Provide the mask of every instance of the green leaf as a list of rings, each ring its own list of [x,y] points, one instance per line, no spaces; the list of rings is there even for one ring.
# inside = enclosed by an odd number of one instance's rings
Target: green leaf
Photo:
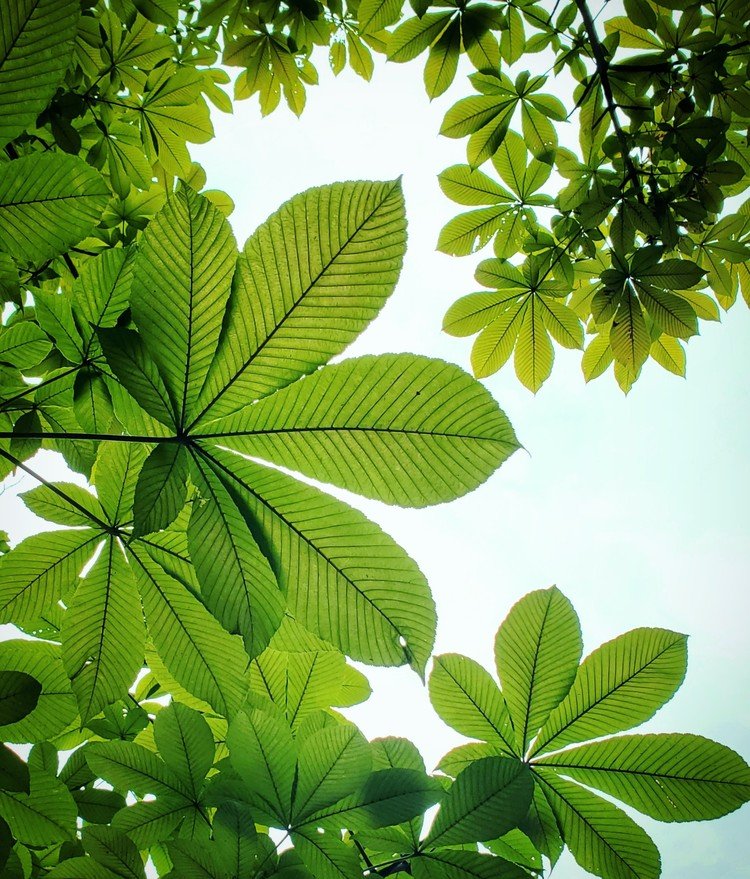
[[[38,290],[34,292],[35,316],[41,326],[54,340],[61,354],[72,363],[80,363],[83,358],[84,344],[74,319],[71,302],[68,295]]]
[[[438,770],[454,778],[472,762],[490,756],[507,756],[508,748],[482,742],[472,742],[467,744],[458,746],[452,749],[442,757],[437,766]]]
[[[500,317],[511,308],[518,298],[518,291],[494,291],[473,293],[463,297],[453,303],[444,317],[443,330],[451,335],[460,337],[474,334]]]
[[[45,767],[40,745],[35,745],[29,757],[30,792],[26,794],[0,791],[0,815],[9,825],[13,834],[20,843],[33,846],[45,846],[70,840],[75,833],[76,807],[70,793],[61,781]],[[51,752],[57,756],[53,747]]]
[[[573,309],[554,298],[540,295],[537,300],[545,328],[557,342],[567,348],[574,349],[582,349],[584,342],[584,332],[582,324]]]
[[[344,657],[337,650],[319,651],[289,652],[268,648],[251,664],[250,681],[252,690],[267,696],[283,711],[292,729],[296,728],[302,720],[313,712],[338,704],[337,699],[341,690],[341,683],[347,667]]]
[[[208,830],[207,823],[193,804],[169,795],[149,801],[139,802],[120,811],[113,820],[112,826],[123,833],[127,834],[140,849],[146,849],[170,838],[173,834],[175,827],[182,822],[180,833],[190,839],[195,831],[197,836],[205,836]]]
[[[321,834],[314,830],[297,830],[292,835],[295,849],[315,879],[360,879],[362,872],[359,858],[354,848],[344,844],[338,835],[327,833]]]
[[[31,536],[23,541],[9,553],[0,558],[0,620],[4,622],[21,622],[30,621],[42,615],[46,608],[57,602],[74,583],[87,559],[91,557],[102,536],[100,532],[88,529],[45,532]]]
[[[528,297],[520,299],[514,296],[510,300],[510,305],[497,317],[493,318],[476,339],[472,349],[471,360],[474,373],[477,378],[487,377],[500,369],[510,357],[523,325],[528,303]]]
[[[595,336],[588,345],[584,353],[582,360],[582,369],[586,382],[590,381],[602,375],[608,368],[612,362],[613,358],[612,352],[607,335],[604,332]]]
[[[453,11],[448,12],[436,12],[428,13],[419,18],[411,18],[402,23],[393,33],[388,43],[387,60],[401,63],[411,61],[428,48],[441,36],[450,23],[453,17]]]
[[[35,488],[25,492],[21,496],[27,508],[40,517],[59,524],[74,526],[90,526],[97,521],[101,522],[104,517],[104,512],[96,496],[82,487],[73,483],[54,483],[54,487],[58,489],[78,505],[75,506],[64,499],[48,485],[40,485]]]
[[[665,48],[656,35],[635,23],[625,16],[617,16],[606,21],[604,25],[607,34],[618,33],[620,40],[620,45],[627,48],[634,48],[661,51]]]
[[[28,127],[34,128],[36,117],[45,109],[70,63],[77,23],[80,16],[80,6],[77,0],[10,0],[0,24],[0,115],[0,147],[4,146]]]
[[[421,852],[418,857],[411,859],[412,875],[417,879],[527,879],[529,873],[501,858],[488,854],[475,851],[445,849]]]
[[[454,19],[434,44],[430,47],[428,59],[424,71],[424,81],[428,97],[432,100],[445,92],[451,85],[455,77],[461,52],[461,28],[458,20]]]
[[[513,725],[517,747],[521,755],[525,755],[530,740],[547,719],[550,713],[567,694],[575,678],[582,651],[582,639],[578,618],[569,600],[555,587],[530,593],[516,603],[499,629],[495,641],[495,656],[498,674]]]
[[[131,571],[122,551],[110,538],[92,568],[80,583],[65,614],[62,631],[62,651],[63,661],[77,699],[81,716],[84,722],[97,715],[103,708],[124,697],[141,667],[145,636],[140,602]]]
[[[527,767],[518,760],[501,757],[487,757],[471,764],[460,773],[444,798],[425,843],[429,845],[451,846],[462,843],[482,841],[496,838],[517,825],[528,812],[533,791],[533,780]]]
[[[324,368],[238,414],[209,423],[202,438],[214,438],[223,445],[372,498],[408,506],[419,507],[452,499],[480,485],[519,446],[511,425],[487,391],[454,365],[414,355],[364,356]],[[352,458],[365,463],[353,469]]]
[[[22,320],[8,327],[0,327],[0,361],[11,364],[23,370],[28,370],[40,363],[50,351],[52,346],[47,336],[38,325],[30,321]]]
[[[124,792],[132,792],[141,797],[152,795],[182,799],[186,805],[190,798],[190,790],[180,778],[155,754],[146,748],[132,742],[123,741],[94,743],[86,747],[86,761],[93,772],[117,789]]]
[[[467,657],[456,654],[446,654],[435,658],[429,681],[429,696],[434,709],[443,721],[467,737],[480,739],[492,743],[506,753],[513,754],[511,722],[503,696],[494,680],[479,664]]]
[[[30,793],[29,771],[26,763],[11,749],[3,744],[0,748],[0,790],[11,792]],[[6,696],[1,704],[2,712],[2,720],[6,717],[15,717],[20,720],[27,712],[21,711],[21,718],[17,710],[14,714],[8,713],[7,706],[10,701]],[[25,707],[22,700],[29,694],[33,696],[33,689],[24,689],[14,701],[21,709]],[[15,675],[30,681],[35,680],[17,672],[2,672],[2,683],[5,688],[8,676]]]
[[[365,829],[376,829],[399,824],[418,816],[440,799],[443,790],[439,782],[416,769],[391,768],[373,771],[357,791],[334,804],[323,808],[311,815],[302,823],[317,826],[328,823],[333,827],[345,826],[354,830]]]
[[[668,259],[657,263],[650,268],[638,269],[638,279],[646,281],[649,285],[660,286],[670,290],[681,290],[690,288],[697,284],[705,273],[697,264],[689,260],[681,259]]]
[[[295,776],[296,747],[288,725],[283,721],[256,709],[246,713],[239,713],[230,725],[227,735],[227,744],[233,768],[244,780],[252,794],[258,817],[278,827],[288,827],[292,804],[292,793]]]
[[[453,165],[446,169],[438,175],[438,181],[443,192],[447,197],[460,204],[469,206],[492,205],[502,201],[512,201],[512,196],[501,186],[485,173],[466,165]]]
[[[668,336],[662,335],[651,343],[650,356],[665,369],[674,374],[681,376],[685,376],[686,366],[686,358],[684,349],[678,340]]]
[[[0,165],[0,248],[12,253],[18,260],[36,265],[63,252],[89,234],[96,224],[109,197],[109,192],[101,175],[78,157],[49,152],[22,157]]]
[[[107,517],[115,524],[122,524],[128,522],[132,510],[137,479],[148,453],[148,447],[141,443],[101,442],[92,477],[100,503]]]
[[[0,726],[16,723],[31,713],[37,706],[42,687],[38,680],[23,672],[8,670],[10,671],[0,671]]]
[[[151,357],[141,336],[132,330],[113,328],[99,330],[97,335],[110,368],[116,377],[133,397],[138,404],[154,418],[165,425],[174,426],[177,421],[176,407],[162,378],[155,361]]]
[[[139,474],[135,489],[133,511],[133,536],[140,537],[167,528],[176,518],[186,503],[186,485],[188,473],[188,458],[184,445],[177,443],[160,443],[154,448],[146,459]]]
[[[650,315],[661,329],[670,336],[685,339],[689,338],[698,332],[698,323],[696,314],[688,302],[679,296],[649,285],[645,285],[635,282],[641,302]]]
[[[108,869],[91,858],[83,857],[72,857],[61,862],[45,875],[51,879],[113,879],[113,875]]]
[[[170,705],[159,712],[154,722],[154,739],[160,755],[169,769],[173,771],[186,786],[194,800],[198,798],[214,759],[215,748],[213,736],[207,722],[200,713],[174,701]]]
[[[187,691],[206,702],[222,715],[231,718],[239,708],[245,696],[247,685],[245,678],[247,658],[240,640],[227,634],[216,620],[195,597],[140,550],[136,554],[131,545],[130,549],[150,636],[159,655],[170,673]]]
[[[370,772],[372,764],[369,745],[357,728],[352,724],[346,722],[322,729],[306,738],[299,749],[296,784],[292,806],[291,823],[295,826],[319,810],[353,793],[365,780]]]
[[[74,386],[74,397],[73,406],[76,419],[83,430],[90,433],[105,433],[112,423],[114,415],[111,399],[105,379],[101,374],[87,370],[81,370],[76,374]]]
[[[216,351],[235,266],[236,254],[234,239],[226,218],[207,200],[184,185],[151,221],[141,240],[135,261],[131,295],[132,313],[149,353],[156,362],[175,406],[178,425],[184,427],[192,414]]]
[[[431,652],[435,629],[435,609],[425,579],[414,561],[383,531],[359,512],[338,500],[283,473],[219,450],[210,453],[272,566],[291,612],[302,625],[339,647],[345,654],[371,664],[398,665],[408,662],[421,673]]]
[[[402,7],[402,0],[362,0],[357,13],[359,34],[377,33],[385,27],[394,23],[400,18]]]
[[[549,801],[558,823],[564,840],[577,862],[583,869],[609,879],[658,879],[660,872],[660,861],[658,851],[650,838],[632,819],[614,805],[577,785],[557,777],[549,770],[542,770],[535,773],[541,780],[545,795]]]
[[[84,848],[91,857],[122,879],[145,879],[143,864],[136,846],[126,836],[110,826],[94,825],[88,825],[83,829],[82,840]]]
[[[134,255],[134,249],[115,248],[105,250],[95,258],[87,260],[73,286],[73,299],[76,306],[86,321],[94,327],[112,327],[128,306],[131,286]]]
[[[207,463],[198,456],[194,456],[192,470],[194,482],[201,498],[194,500],[188,530],[190,553],[201,588],[201,595],[208,608],[230,633],[242,635],[249,656],[256,656],[266,647],[281,621],[286,605],[268,561],[262,553],[236,504],[221,481]]]
[[[648,720],[676,692],[684,677],[687,659],[686,636],[666,630],[653,628],[642,628],[630,631],[602,645],[585,659],[567,696],[553,712],[540,732],[532,750],[534,754],[561,748],[565,745],[614,733],[633,727]]]
[[[221,341],[200,400],[198,421],[231,413],[311,372],[345,349],[376,316],[395,287],[401,268],[406,242],[406,226],[400,181],[342,183],[311,189],[291,199],[254,232],[240,256]]]
[[[577,747],[540,759],[538,765],[554,767],[555,771],[615,797],[641,812],[661,821],[692,821],[718,818],[738,808],[750,798],[750,769],[739,755],[725,746],[700,736],[685,734],[656,734],[623,736]]]
[[[506,203],[496,206],[463,213],[449,221],[441,230],[438,241],[437,250],[452,255],[468,255],[484,247],[496,233],[502,233],[503,223],[512,210]]]
[[[628,291],[622,298],[615,315],[609,338],[611,349],[616,360],[621,364],[629,369],[631,373],[637,373],[647,358],[650,346],[650,340],[641,306],[634,294]]]
[[[218,854],[223,867],[233,876],[253,875],[265,861],[260,861],[263,851],[258,835],[246,808],[237,803],[228,802],[221,805],[215,814],[212,822],[214,841],[219,849]]]
[[[540,296],[532,295],[529,300],[521,325],[515,349],[514,365],[517,376],[524,386],[536,394],[550,374],[554,357],[554,351],[542,316],[544,308],[539,305]]]
[[[62,664],[59,645],[40,641],[16,640],[0,641],[0,668],[10,671],[20,671],[36,679],[43,686],[36,708],[24,718],[2,728],[2,739],[7,742],[27,743],[46,740],[55,736],[67,727],[77,715],[76,702]]]

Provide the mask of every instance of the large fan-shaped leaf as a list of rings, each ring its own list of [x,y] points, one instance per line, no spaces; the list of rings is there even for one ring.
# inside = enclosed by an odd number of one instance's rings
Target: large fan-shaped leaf
[[[739,755],[725,746],[700,736],[685,734],[632,735],[591,743],[540,759],[538,765],[551,766],[557,771],[574,779],[616,797],[647,815],[662,821],[691,821],[717,818],[734,810],[750,799],[750,769]]]
[[[140,600],[131,571],[120,548],[110,539],[87,575],[80,583],[64,616],[62,631],[63,661],[77,699],[81,718],[85,721],[96,715],[105,707],[125,696],[142,665],[145,634]]]
[[[234,501],[207,462],[196,456],[193,462],[193,478],[201,496],[193,505],[188,531],[190,553],[201,587],[201,594],[208,608],[229,632],[242,635],[249,656],[257,656],[267,645],[282,620],[285,603],[269,563],[260,550]]]
[[[241,713],[231,722],[227,736],[227,743],[233,768],[241,775],[261,810],[258,815],[278,827],[287,827],[291,811],[292,793],[295,776],[296,747],[289,728],[283,721],[256,709],[247,714]]]
[[[457,654],[447,654],[435,658],[429,684],[430,699],[435,710],[445,722],[464,735],[490,742],[508,754],[513,754],[513,731],[503,695],[489,673],[473,660]]]
[[[177,410],[178,424],[184,426],[187,415],[191,413],[216,351],[236,260],[236,251],[233,236],[226,218],[206,199],[199,196],[187,186],[183,186],[151,221],[142,239],[135,262],[131,296],[131,307],[136,323],[152,357],[157,363]]]
[[[341,723],[324,729],[306,738],[300,749],[298,759],[297,782],[294,795],[292,823],[297,823],[325,806],[336,802],[356,790],[369,774],[371,767],[371,757],[368,743],[353,724]]]
[[[421,672],[431,652],[435,629],[435,608],[425,580],[414,561],[380,528],[344,503],[285,474],[217,449],[210,454],[227,486],[232,489],[258,541],[269,558],[291,612],[300,623],[332,643],[353,658],[379,665],[397,665],[408,662]]]
[[[50,606],[60,599],[65,591],[74,585],[76,579],[87,559],[92,556],[97,543],[101,540],[101,532],[87,529],[46,532],[31,536],[23,541],[9,553],[0,559],[0,621],[26,622],[37,618]]]
[[[45,108],[70,62],[71,51],[81,7],[78,0],[8,0],[3,6],[3,14],[0,20],[0,148],[29,126],[33,128],[36,118]]]
[[[471,763],[457,778],[444,798],[426,841],[427,845],[448,846],[463,843],[494,839],[516,826],[525,816],[529,808],[533,791],[533,780],[527,767],[518,760],[501,757],[488,757]]]
[[[375,317],[394,288],[400,272],[406,241],[404,206],[399,181],[386,183],[370,182],[340,183],[309,190],[288,201],[250,237],[240,258],[221,344],[199,404],[201,415],[215,417],[230,413],[310,372],[342,351]]]
[[[495,656],[500,680],[513,723],[517,745],[523,756],[531,738],[567,693],[576,675],[582,651],[582,639],[578,618],[569,600],[556,588],[531,592],[514,606],[498,631],[495,643]]]
[[[105,181],[97,171],[76,156],[45,152],[24,157],[0,165],[0,248],[12,253],[15,258],[35,265],[62,252],[85,237],[95,226],[109,197],[109,193]]]
[[[130,548],[150,636],[156,649],[170,674],[191,693],[208,703],[220,714],[230,717],[238,710],[246,694],[245,670],[247,659],[240,640],[227,634],[216,620],[184,586],[165,573],[151,558],[141,551],[135,552]]]
[[[579,786],[557,777],[549,770],[543,770],[541,776],[545,794],[554,812],[566,844],[581,867],[606,879],[658,879],[660,872],[660,862],[658,850],[647,834],[619,808]]]
[[[666,630],[642,628],[630,631],[601,646],[585,659],[567,696],[551,714],[533,746],[534,753],[559,749],[565,745],[610,734],[633,727],[649,719],[674,693],[684,678],[687,659],[686,636]]]
[[[408,506],[423,506],[453,499],[478,486],[519,446],[512,427],[488,392],[458,367],[444,362],[414,355],[380,355],[352,359],[321,370],[241,412],[206,426],[206,435],[228,446],[372,498]]]

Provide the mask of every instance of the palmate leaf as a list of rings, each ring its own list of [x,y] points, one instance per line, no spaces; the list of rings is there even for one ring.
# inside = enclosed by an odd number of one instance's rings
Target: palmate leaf
[[[288,201],[250,236],[239,259],[222,339],[200,400],[198,422],[230,413],[308,373],[342,351],[372,321],[394,289],[401,268],[406,239],[403,197],[399,181],[386,183],[364,182],[335,184],[309,190]]]
[[[241,412],[207,424],[201,439],[215,438],[221,444],[333,484],[386,502],[418,507],[452,499],[480,485],[519,445],[511,426],[487,392],[459,368],[441,361],[407,354],[360,357],[327,367]]]
[[[688,821],[718,818],[739,807],[750,798],[750,770],[744,760],[731,749],[703,737],[689,734],[659,734],[622,736],[573,748],[539,759],[537,765],[554,767],[556,771],[613,796],[641,812],[661,821]]]
[[[0,247],[24,262],[37,264],[62,252],[85,237],[95,226],[109,197],[109,191],[104,180],[98,172],[78,157],[49,152],[22,157],[0,165]]]
[[[4,146],[29,126],[33,127],[37,116],[46,106],[70,62],[77,23],[80,16],[80,4],[75,0],[10,0],[5,6],[0,28],[0,148]]]
[[[398,665],[406,660],[422,671],[431,652],[435,628],[435,609],[425,579],[414,561],[379,527],[342,502],[287,475],[218,449],[210,453],[218,472],[239,503],[254,535],[268,556],[291,611],[299,622],[355,659],[385,665]]]

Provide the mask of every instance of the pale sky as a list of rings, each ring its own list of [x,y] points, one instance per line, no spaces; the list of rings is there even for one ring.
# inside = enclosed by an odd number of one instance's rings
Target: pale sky
[[[457,502],[424,510],[402,510],[337,492],[382,525],[417,560],[430,582],[439,612],[436,652],[462,652],[491,668],[494,632],[514,601],[530,590],[556,583],[575,604],[582,622],[586,651],[630,628],[652,624],[690,634],[687,683],[648,726],[648,730],[701,733],[750,756],[750,674],[747,519],[750,473],[747,463],[749,385],[746,368],[750,315],[742,302],[717,325],[709,325],[688,345],[688,379],[678,379],[651,362],[627,399],[609,374],[586,386],[580,372],[580,353],[557,350],[552,377],[536,397],[520,386],[510,366],[485,382],[511,419],[524,447],[481,488]],[[286,198],[310,186],[348,179],[390,179],[403,173],[409,226],[409,246],[399,286],[381,315],[346,355],[408,351],[445,358],[467,367],[471,340],[452,339],[439,331],[443,314],[455,299],[476,289],[472,274],[480,257],[452,258],[434,250],[440,226],[461,209],[442,196],[435,175],[448,165],[465,161],[465,143],[436,136],[444,111],[468,91],[465,80],[430,105],[421,84],[422,63],[380,65],[370,86],[347,72],[334,81],[320,56],[321,87],[308,89],[308,105],[300,121],[283,108],[262,121],[254,100],[236,105],[234,117],[214,116],[217,138],[192,152],[207,170],[209,187],[226,189],[238,205],[231,221],[240,245],[257,225]],[[669,826],[638,817],[661,849],[664,879],[732,879],[746,875],[750,846],[746,809],[714,823]],[[464,741],[438,719],[418,678],[406,669],[366,670],[375,691],[369,703],[348,712],[368,736],[405,735],[417,743],[431,768],[449,748]],[[3,525],[16,543],[40,525],[15,496],[34,482],[22,476],[1,497]],[[553,874],[560,879],[580,879],[584,872],[566,854]],[[50,478],[67,478],[52,454],[44,454],[36,464]]]

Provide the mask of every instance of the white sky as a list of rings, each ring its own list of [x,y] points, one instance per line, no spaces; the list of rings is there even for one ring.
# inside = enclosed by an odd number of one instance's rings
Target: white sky
[[[750,756],[748,597],[747,499],[750,494],[750,470],[747,463],[748,415],[747,341],[750,336],[750,314],[741,303],[718,326],[709,325],[689,344],[687,382],[650,363],[629,397],[623,397],[610,373],[586,387],[580,373],[580,353],[557,350],[553,376],[535,398],[519,385],[510,367],[485,382],[511,419],[525,447],[479,490],[454,503],[419,511],[397,509],[340,493],[387,529],[419,563],[429,579],[440,613],[436,652],[462,652],[492,668],[492,643],[497,627],[513,603],[529,590],[556,583],[575,604],[582,621],[586,651],[630,628],[651,624],[690,634],[688,679],[674,700],[647,726],[650,731],[686,731],[710,736]],[[460,209],[441,196],[435,175],[446,166],[465,160],[464,143],[436,136],[445,108],[468,91],[465,81],[430,106],[421,84],[421,63],[379,66],[370,86],[347,72],[334,81],[320,57],[322,87],[308,89],[308,106],[299,121],[283,108],[263,121],[253,101],[237,104],[233,118],[214,115],[217,138],[192,152],[208,173],[208,186],[227,190],[238,206],[231,220],[240,245],[257,225],[286,198],[310,186],[348,179],[390,179],[403,173],[409,223],[409,248],[398,289],[382,314],[347,354],[413,351],[468,365],[470,342],[441,334],[441,317],[453,300],[476,289],[472,274],[479,257],[451,258],[433,250],[441,225]],[[662,852],[664,879],[743,876],[750,859],[747,808],[715,823],[667,826],[640,817]],[[368,735],[406,735],[417,743],[430,766],[462,739],[437,718],[417,677],[407,670],[367,670],[375,691],[369,703],[348,713]],[[2,523],[15,543],[40,527],[15,494],[34,486],[23,476],[1,496]],[[584,873],[566,854],[554,874],[559,879],[581,877]],[[36,463],[51,478],[67,478],[53,456],[45,453]]]

